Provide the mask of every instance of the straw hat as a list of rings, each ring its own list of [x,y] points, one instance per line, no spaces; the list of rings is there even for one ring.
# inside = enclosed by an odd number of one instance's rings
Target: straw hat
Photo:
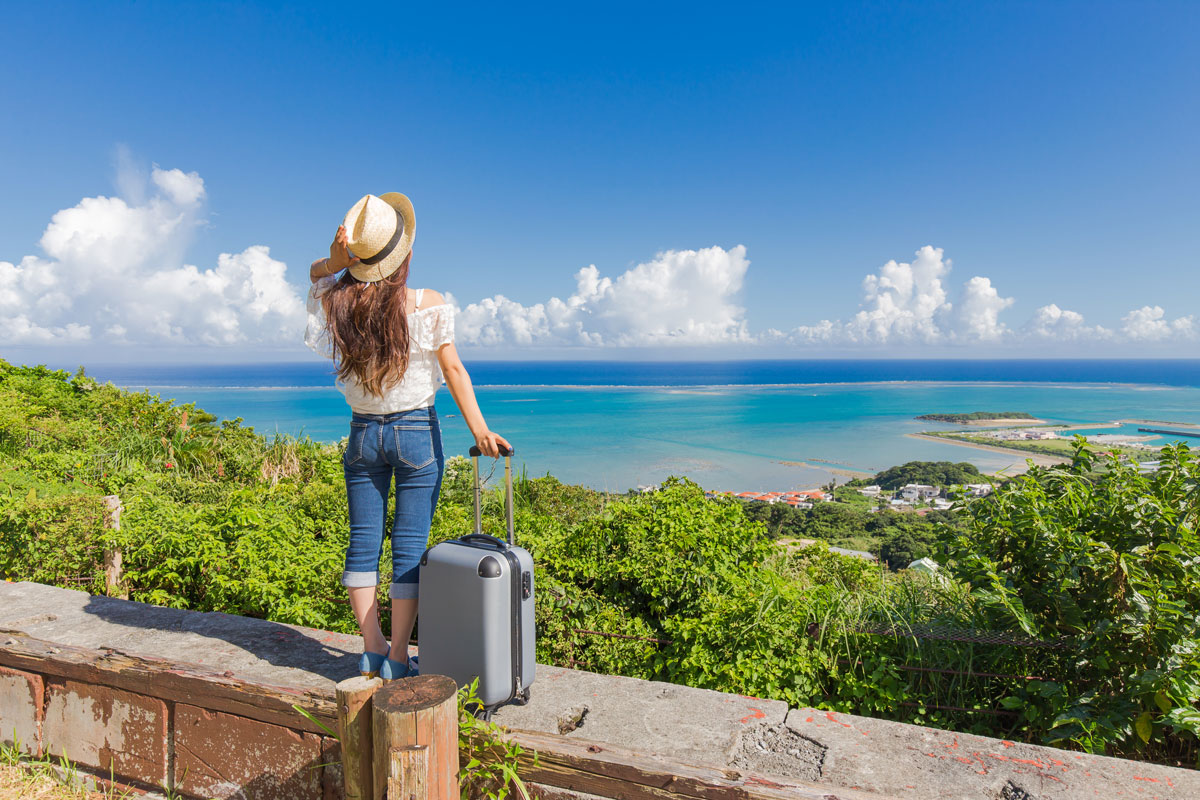
[[[348,269],[358,281],[373,282],[381,280],[394,273],[411,251],[415,235],[415,217],[411,201],[403,194],[392,192],[379,196],[365,195],[347,212],[343,223],[347,232],[348,248],[360,260]]]

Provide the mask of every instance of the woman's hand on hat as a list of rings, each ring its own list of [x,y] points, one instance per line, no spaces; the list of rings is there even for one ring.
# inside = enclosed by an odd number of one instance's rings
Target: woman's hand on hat
[[[511,449],[511,445],[504,438],[493,432],[489,431],[476,436],[476,445],[483,455],[494,458],[499,457],[501,446],[507,449]]]
[[[339,226],[334,239],[330,246],[329,268],[337,272],[359,263],[359,259],[352,254],[348,247],[348,236],[344,226]]]

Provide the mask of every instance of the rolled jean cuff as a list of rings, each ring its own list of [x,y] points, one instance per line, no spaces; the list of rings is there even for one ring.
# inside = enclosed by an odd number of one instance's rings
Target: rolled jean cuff
[[[417,599],[419,592],[419,583],[391,583],[389,591],[389,595],[390,599]]]
[[[373,587],[378,585],[379,581],[379,575],[378,571],[366,572],[360,572],[344,571],[342,576],[341,583],[344,587],[351,588]]]

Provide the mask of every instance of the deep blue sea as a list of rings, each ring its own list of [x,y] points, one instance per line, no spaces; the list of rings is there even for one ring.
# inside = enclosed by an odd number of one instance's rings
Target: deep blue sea
[[[942,427],[913,418],[930,412],[1025,411],[1053,423],[1092,424],[1132,418],[1200,424],[1200,359],[1178,360],[846,360],[703,362],[467,362],[489,427],[513,441],[520,461],[531,474],[552,473],[565,481],[620,491],[682,473],[711,489],[758,490],[813,487],[844,470],[872,472],[910,460],[970,461],[986,471],[1011,469],[1021,458],[908,437],[908,433]],[[347,434],[349,410],[333,382],[328,362],[217,366],[96,365],[88,370],[94,377],[195,405],[223,418],[241,417],[261,433],[284,432],[332,442]],[[473,441],[444,387],[436,397],[447,453],[464,453]],[[1134,433],[1137,426],[1127,425],[1104,433]]]

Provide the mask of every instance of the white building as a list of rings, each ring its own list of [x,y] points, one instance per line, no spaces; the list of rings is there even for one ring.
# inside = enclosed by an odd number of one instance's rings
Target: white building
[[[913,561],[908,565],[907,569],[933,574],[937,573],[939,566],[934,560],[926,557]]]
[[[930,500],[941,495],[941,489],[935,486],[915,484],[908,484],[901,489],[899,493],[900,497],[912,503],[922,500]]]
[[[859,487],[858,491],[862,494],[869,497],[875,497],[879,496],[882,490],[880,486],[876,485],[869,485],[871,486]]]

